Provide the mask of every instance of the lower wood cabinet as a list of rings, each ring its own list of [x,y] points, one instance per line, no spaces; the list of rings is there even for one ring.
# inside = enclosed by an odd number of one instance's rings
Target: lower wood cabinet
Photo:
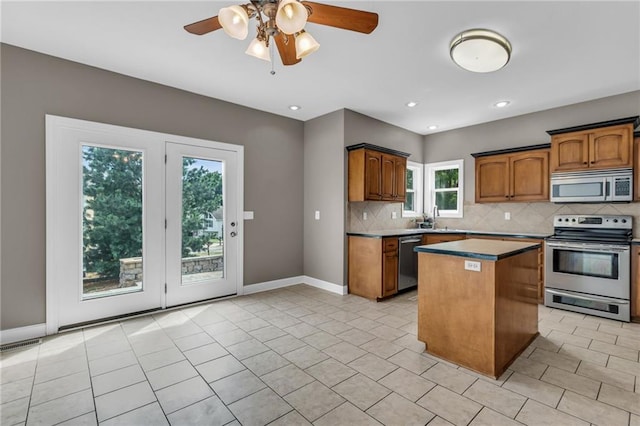
[[[463,240],[467,237],[463,234],[425,234],[422,238],[422,244],[424,245],[440,243],[461,240]]]
[[[348,293],[361,296],[370,299],[378,299],[391,296],[397,293],[399,241],[397,237],[378,238],[354,236],[348,236]]]
[[[631,290],[631,313],[632,321],[636,322],[640,322],[640,245],[632,245],[632,267]]]
[[[526,242],[537,243],[542,244],[538,250],[538,272],[537,270],[538,278],[537,297],[539,305],[544,303],[544,240],[540,239],[517,238],[496,236],[474,235],[469,235],[468,238],[481,239],[486,239],[507,241]]]

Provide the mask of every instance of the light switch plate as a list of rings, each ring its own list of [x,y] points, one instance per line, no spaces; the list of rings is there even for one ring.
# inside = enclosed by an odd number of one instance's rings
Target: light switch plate
[[[367,214],[367,212],[363,212],[363,220],[367,221],[366,220],[368,219]]]
[[[243,216],[244,220],[253,220],[254,218],[254,212],[252,211],[244,211]]]
[[[320,220],[320,211],[315,211],[315,220]]]
[[[465,270],[468,270],[477,272],[481,272],[481,263],[482,262],[465,260]]]
[[[511,220],[511,213],[509,212],[505,212],[504,215],[504,219],[507,220]]]

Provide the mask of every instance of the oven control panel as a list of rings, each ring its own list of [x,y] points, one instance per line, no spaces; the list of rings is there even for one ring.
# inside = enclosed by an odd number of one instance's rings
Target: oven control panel
[[[558,215],[554,216],[554,227],[568,227],[597,229],[598,228],[632,229],[632,216],[622,215],[580,215],[568,214],[566,215]]]

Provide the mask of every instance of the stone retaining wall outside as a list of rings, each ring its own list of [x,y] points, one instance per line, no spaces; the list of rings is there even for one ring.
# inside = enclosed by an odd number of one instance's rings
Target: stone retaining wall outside
[[[182,274],[187,275],[208,272],[220,271],[223,270],[223,255],[212,255],[214,256],[191,257],[182,259]],[[142,281],[143,270],[141,257],[120,259],[120,274],[119,279],[121,288],[133,286]]]

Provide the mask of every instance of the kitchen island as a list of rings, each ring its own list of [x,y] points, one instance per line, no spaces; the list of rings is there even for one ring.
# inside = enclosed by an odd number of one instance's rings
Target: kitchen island
[[[521,352],[526,348],[537,335],[538,308],[537,304],[538,266],[538,251],[540,244],[509,241],[469,239],[415,247],[418,255],[418,339],[426,344],[427,352],[485,375],[498,378]]]

